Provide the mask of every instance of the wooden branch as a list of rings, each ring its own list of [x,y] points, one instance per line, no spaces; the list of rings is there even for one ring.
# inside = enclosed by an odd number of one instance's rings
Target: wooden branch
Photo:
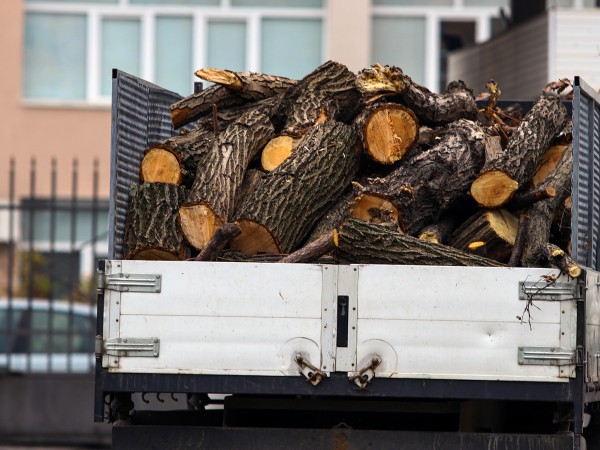
[[[279,262],[284,263],[308,263],[316,260],[322,256],[335,250],[336,249],[337,235],[337,231],[335,230],[329,234],[325,234],[296,251],[281,259]]]
[[[515,241],[509,260],[507,264],[511,267],[517,267],[520,263],[525,243],[527,226],[529,219],[526,213],[522,213],[519,217],[519,221],[516,234]]]
[[[232,239],[240,234],[241,230],[236,223],[227,223],[219,227],[204,248],[193,260],[196,261],[216,261],[219,254],[229,242]]]
[[[556,191],[554,187],[549,185],[545,185],[516,196],[506,205],[506,208],[511,211],[517,211],[523,209],[528,208],[535,203],[544,200],[549,199],[556,196]]]

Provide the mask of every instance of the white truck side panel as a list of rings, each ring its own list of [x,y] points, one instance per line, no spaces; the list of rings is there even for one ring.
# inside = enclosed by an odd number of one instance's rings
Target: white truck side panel
[[[574,366],[518,364],[518,348],[575,349],[575,300],[543,300],[536,296],[531,307],[531,328],[524,310],[528,301],[519,298],[519,282],[536,282],[545,276],[559,274],[556,270],[540,269],[370,265],[334,266],[311,264],[162,262],[151,261],[110,261],[106,274],[159,274],[161,279],[160,293],[105,290],[104,340],[156,338],[161,342],[158,356],[104,356],[103,365],[113,372],[273,375],[300,375],[294,356],[300,353],[313,365],[325,371],[355,372],[361,369],[376,355],[383,359],[375,374],[381,377],[547,381],[567,382]],[[336,328],[338,296],[348,296],[348,343],[344,346],[336,347]]]

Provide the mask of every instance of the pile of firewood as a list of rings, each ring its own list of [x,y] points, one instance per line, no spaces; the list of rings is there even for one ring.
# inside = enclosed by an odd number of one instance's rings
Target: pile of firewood
[[[265,74],[211,69],[197,70],[196,76],[215,84],[172,105],[170,111],[174,128],[186,130],[147,149],[140,168],[140,183],[131,187],[125,242],[125,259],[149,259],[369,263],[495,266],[557,267],[576,277],[581,269],[570,258],[570,195],[572,166],[571,121],[560,95],[569,84],[567,80],[549,84],[525,116],[519,103],[503,109],[497,107],[500,91],[493,79],[478,99],[462,81],[451,82],[446,92],[438,95],[415,83],[397,67],[376,65],[354,74],[343,65],[330,60],[299,81]]]

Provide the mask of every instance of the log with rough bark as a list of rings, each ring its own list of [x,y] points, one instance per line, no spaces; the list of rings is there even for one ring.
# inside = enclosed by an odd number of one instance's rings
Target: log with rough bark
[[[124,250],[124,259],[165,260],[177,260],[184,259],[186,252],[182,235],[177,222],[177,214],[184,195],[184,188],[175,184],[165,183],[145,183],[133,185],[130,194],[130,200],[125,229]]]
[[[349,191],[341,196],[337,201],[323,216],[315,225],[312,229],[307,241],[308,242],[314,241],[324,235],[329,235],[343,223],[349,216],[355,197],[354,191]]]
[[[397,211],[401,229],[412,235],[416,234],[424,227],[434,222],[438,216],[457,202],[466,197],[466,191],[479,172],[483,164],[485,145],[485,132],[472,121],[462,119],[450,125],[435,146],[425,150],[414,152],[400,162],[399,166],[386,177],[374,180],[360,191],[361,197],[354,208],[353,217],[360,217],[356,212],[372,210],[374,207],[372,201],[374,196],[384,199],[393,205]]]
[[[482,257],[446,246],[428,242],[376,224],[372,224],[355,219],[349,219],[338,229],[338,246],[336,254],[340,261],[348,263],[369,264],[391,264],[473,266],[500,267],[504,265],[496,261]]]
[[[243,105],[256,102],[280,95],[287,91],[289,87],[295,85],[297,81],[282,77],[246,72],[238,72],[222,71],[220,78],[213,72],[212,74],[223,84],[216,84],[182,99],[170,106],[171,118],[175,129],[208,115],[212,114],[214,104],[219,111],[239,108]],[[196,74],[205,73],[197,70]]]
[[[506,210],[501,208],[492,210],[480,210],[457,228],[448,241],[449,245],[455,248],[465,251],[471,251],[479,255],[502,262],[507,262],[511,254],[514,245],[518,227],[518,218]],[[471,245],[475,242],[482,243],[479,245]]]
[[[363,146],[368,157],[381,164],[392,164],[398,161],[410,150],[415,146],[419,137],[419,121],[411,110],[401,105],[393,103],[374,103],[364,108],[355,121],[357,129],[362,139]]]
[[[480,174],[471,186],[470,193],[480,206],[488,208],[500,207],[509,201],[519,189],[524,189],[530,181],[534,172],[554,137],[562,130],[566,123],[568,114],[565,107],[557,96],[544,93],[537,101],[521,122],[518,128],[511,136],[505,151],[498,153],[495,159],[487,161]]]
[[[238,225],[234,223],[227,223],[218,228],[201,252],[192,260],[197,261],[216,261],[219,254],[226,246],[230,240],[239,235],[241,231]]]
[[[534,187],[540,186],[544,181],[554,170],[565,150],[569,147],[568,144],[558,144],[550,147],[543,155],[537,169],[532,177],[532,183]]]
[[[249,72],[236,72],[228,70],[211,68],[204,68],[195,72],[196,76],[204,80],[220,85],[233,91],[239,96],[250,101],[257,101],[276,96],[285,92],[291,87],[297,84],[297,80],[284,77],[261,73]]]
[[[303,138],[294,154],[273,171],[266,174],[257,188],[249,195],[236,213],[236,220],[243,232],[231,242],[231,247],[248,255],[259,253],[288,253],[296,248],[307,236],[313,226],[333,204],[350,183],[358,170],[360,159],[360,154],[357,144],[357,135],[351,126],[335,121],[328,121],[322,124],[314,126]]]
[[[212,143],[215,135],[210,131],[201,128],[197,128],[189,132],[177,135],[167,139],[149,148],[145,153],[140,168],[140,177],[142,182],[161,182],[177,184],[191,185],[195,176],[197,166],[204,155],[212,149]]]
[[[418,235],[419,239],[438,244],[443,244],[448,245],[448,239],[456,227],[458,220],[457,214],[452,213],[444,214],[438,221],[423,228]]]
[[[362,97],[356,81],[356,76],[345,66],[336,62],[328,61],[317,68],[284,93],[280,105],[279,113],[283,118],[284,126],[281,134],[297,138],[302,137],[314,124],[327,119],[348,123],[353,120],[360,110]]]
[[[220,108],[214,103],[212,110],[208,110],[205,114],[196,121],[197,128],[205,129],[217,134],[223,131],[232,123],[243,115],[251,111],[258,111],[274,119],[278,108],[280,96],[276,96],[253,102],[249,102],[225,108]]]
[[[397,94],[403,104],[409,107],[423,124],[444,124],[453,122],[459,119],[466,119],[475,120],[477,116],[477,107],[473,93],[462,81],[455,81],[450,83],[445,93],[441,94],[436,94],[416,83],[399,68],[394,66],[384,66],[377,64],[358,72],[357,80],[365,97],[375,97],[388,94]]]
[[[215,140],[214,147],[203,160],[202,165],[198,167],[194,183],[187,196],[185,203],[180,209],[179,217],[182,230],[187,240],[194,248],[201,250],[207,243],[218,227],[228,221],[233,212],[237,196],[243,181],[245,172],[251,160],[274,135],[274,129],[268,117],[260,112],[251,111],[240,118],[231,125]]]
[[[564,201],[570,195],[573,157],[572,146],[570,146],[562,155],[553,173],[547,177],[542,186],[552,186],[556,192],[556,196],[546,200],[535,203],[528,210],[529,222],[526,235],[525,244],[521,261],[524,267],[534,267],[543,265],[548,262],[547,244],[551,242],[551,235],[550,233],[556,212]]]

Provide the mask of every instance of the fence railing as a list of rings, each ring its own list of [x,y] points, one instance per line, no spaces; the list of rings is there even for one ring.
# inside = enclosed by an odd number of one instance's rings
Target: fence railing
[[[96,160],[91,174],[81,174],[77,160],[73,161],[70,171],[70,180],[58,177],[57,162],[53,159],[50,169],[50,185],[41,190],[37,183],[39,172],[34,159],[29,166],[29,190],[23,195],[17,195],[15,188],[17,169],[15,161],[11,160],[8,174],[0,174],[0,180],[8,180],[8,197],[0,200],[0,373],[88,372],[92,370],[95,333],[96,299],[95,273],[98,260],[108,256],[108,200],[99,198],[99,166]],[[77,193],[81,177],[90,184],[92,195],[84,198]],[[65,182],[70,185],[70,195],[58,195],[60,181],[60,192],[65,192]],[[20,176],[28,171],[19,170]]]

